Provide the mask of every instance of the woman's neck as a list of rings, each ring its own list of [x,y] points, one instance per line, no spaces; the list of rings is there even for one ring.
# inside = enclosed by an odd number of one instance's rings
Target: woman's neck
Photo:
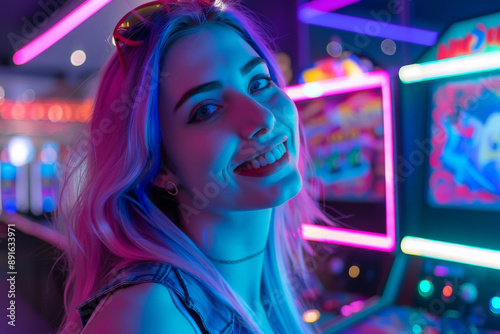
[[[189,224],[183,224],[183,230],[204,253],[211,258],[230,261],[243,259],[257,253],[266,247],[271,221],[272,209],[254,211],[242,211],[219,214],[204,211],[191,218]],[[213,260],[215,266],[234,291],[245,301],[252,310],[261,313],[262,308],[261,295],[261,287],[263,266],[265,255],[265,251],[255,256],[235,264],[220,263]]]

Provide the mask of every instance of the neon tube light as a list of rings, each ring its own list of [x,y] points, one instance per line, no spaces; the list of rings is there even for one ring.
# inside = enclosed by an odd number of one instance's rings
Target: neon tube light
[[[300,6],[304,6],[308,8],[314,9],[325,12],[333,11],[347,6],[360,1],[361,0],[338,0],[334,1],[328,0],[314,0]]]
[[[456,262],[495,269],[500,269],[500,251],[483,248],[469,246],[414,237],[407,236],[402,239],[401,248],[403,252],[407,254],[432,258]]]
[[[435,44],[438,36],[438,32],[421,29],[396,25],[384,22],[335,13],[330,13],[311,8],[307,4],[299,6],[297,14],[299,20],[307,24],[321,26],[334,29],[342,30],[379,38],[386,38],[399,41],[422,45],[431,46]]]
[[[66,35],[111,1],[112,0],[87,0],[58,22],[48,30],[19,50],[14,54],[13,59],[14,63],[18,65],[24,64],[36,57],[65,36]]]
[[[302,237],[307,240],[312,240],[339,244],[356,247],[390,252],[394,250],[396,245],[395,197],[394,182],[394,171],[392,121],[392,107],[389,74],[385,71],[376,71],[351,77],[337,78],[287,87],[286,92],[292,100],[297,101],[332,95],[341,94],[380,87],[382,92],[382,99],[384,134],[385,174],[386,212],[386,234],[381,234],[334,227],[329,227],[306,224],[302,224]]]
[[[400,80],[404,83],[411,83],[440,78],[449,77],[500,69],[500,51],[494,51],[492,52],[487,52],[471,55],[461,56],[452,58],[433,61],[417,64],[407,65],[400,68],[399,73]]]

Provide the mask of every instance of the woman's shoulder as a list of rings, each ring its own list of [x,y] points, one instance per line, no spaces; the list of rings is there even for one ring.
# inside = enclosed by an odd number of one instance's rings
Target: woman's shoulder
[[[144,282],[144,283],[130,286],[119,290],[114,293],[108,295],[100,302],[98,307],[82,332],[82,334],[90,334],[107,332],[112,333],[134,334],[139,333],[197,333],[194,329],[188,318],[174,301],[175,296],[171,296],[171,291],[161,284]]]
[[[194,333],[207,332],[225,333],[230,332],[234,321],[234,314],[232,308],[223,306],[228,303],[216,290],[208,286],[199,276],[170,263],[155,261],[147,261],[128,266],[122,270],[118,270],[114,279],[90,296],[81,304],[77,308],[84,328],[100,314],[105,307],[107,310],[101,320],[95,322],[92,326],[108,326],[111,322],[112,326],[124,326],[133,330],[124,333],[148,333],[147,328],[137,331],[138,324],[155,323],[155,319],[148,320],[149,313],[153,316],[159,314],[170,314],[166,319],[158,315],[158,321],[169,321],[171,326],[178,325],[170,318],[184,315],[179,326],[186,325],[183,320],[187,320],[195,331]],[[119,320],[123,318],[134,323],[128,325]],[[122,332],[117,328],[113,327],[111,332]],[[165,323],[157,323],[154,327],[162,327]],[[142,303],[134,303],[135,299],[140,299]],[[118,316],[112,313],[118,311]],[[167,334],[171,330],[164,330]],[[149,310],[153,308],[154,312]]]

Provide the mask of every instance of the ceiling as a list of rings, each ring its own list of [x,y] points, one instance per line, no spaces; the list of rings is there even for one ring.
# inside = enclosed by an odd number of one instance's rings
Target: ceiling
[[[32,61],[20,66],[12,64],[12,55],[22,43],[31,40],[84,2],[84,0],[18,0],[16,1],[2,1],[0,5],[0,28],[3,33],[0,36],[0,82],[19,74],[49,78],[65,78],[79,86],[84,80],[93,76],[114,49],[110,37],[114,24],[131,8],[147,1],[143,0],[113,0],[90,18]],[[391,23],[407,25],[436,31],[442,33],[454,22],[459,21],[500,11],[500,1],[484,0],[409,0],[364,0],[336,11],[340,13],[373,19],[373,13],[386,9],[396,1],[402,1],[405,11],[391,19]],[[296,51],[298,47],[287,44],[297,44],[297,24],[293,22],[297,3],[305,2],[300,0],[271,0],[242,0],[243,4],[275,24],[279,33],[289,37],[277,42],[278,46],[291,54],[292,62],[297,59]],[[402,65],[415,60],[426,48],[421,46],[406,45],[402,48],[407,50],[404,56],[391,58],[390,64]],[[71,64],[69,59],[72,52],[78,49],[84,50],[88,58],[82,66],[76,67]],[[321,28],[322,34],[339,34],[346,41],[355,34]],[[367,51],[373,61],[384,63],[384,55]],[[318,51],[311,51],[311,56],[315,57],[325,50],[322,44]],[[319,30],[313,27],[311,33]]]

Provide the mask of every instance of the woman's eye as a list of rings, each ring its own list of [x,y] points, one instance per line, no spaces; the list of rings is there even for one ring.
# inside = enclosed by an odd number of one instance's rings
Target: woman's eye
[[[212,117],[216,112],[220,106],[219,106],[208,101],[207,102],[203,102],[195,108],[195,111],[193,115],[188,122],[189,123],[196,123],[205,121]]]
[[[217,110],[221,108],[219,105],[215,104],[210,101],[204,101],[194,108],[194,112],[187,123],[197,123],[206,121],[212,117],[213,115],[217,113]],[[264,75],[257,75],[254,79],[250,85],[250,91],[258,91],[266,89],[270,87],[272,81],[271,77]]]
[[[269,87],[271,83],[272,79],[270,77],[260,75],[262,76],[257,77],[251,84],[250,87],[255,89],[256,90],[261,90]]]

